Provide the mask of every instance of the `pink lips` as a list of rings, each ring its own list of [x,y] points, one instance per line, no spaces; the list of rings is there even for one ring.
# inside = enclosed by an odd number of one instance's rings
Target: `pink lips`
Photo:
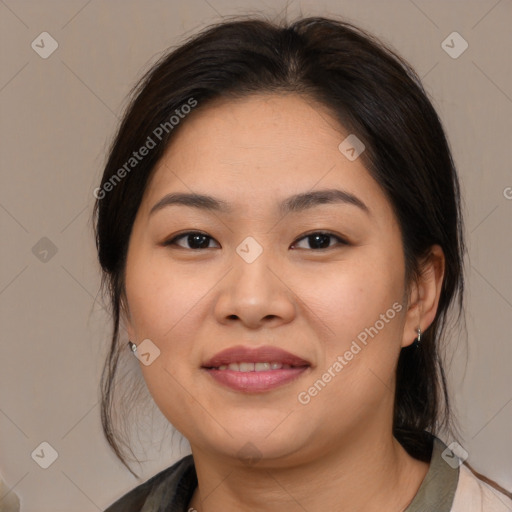
[[[270,346],[255,348],[249,348],[241,346],[237,346],[220,352],[204,363],[202,367],[218,382],[234,390],[246,392],[264,392],[285,384],[295,379],[311,367],[309,362],[284,350]],[[257,371],[240,371],[228,369],[219,370],[219,366],[226,366],[232,363],[259,363],[263,362],[276,363],[291,366],[286,368]]]

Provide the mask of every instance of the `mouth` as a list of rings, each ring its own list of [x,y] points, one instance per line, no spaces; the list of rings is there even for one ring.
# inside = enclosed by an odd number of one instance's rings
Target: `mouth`
[[[235,390],[248,393],[259,393],[269,391],[292,381],[299,377],[312,366],[309,362],[295,355],[278,348],[269,346],[265,347],[253,348],[240,346],[221,351],[201,366],[217,383]]]

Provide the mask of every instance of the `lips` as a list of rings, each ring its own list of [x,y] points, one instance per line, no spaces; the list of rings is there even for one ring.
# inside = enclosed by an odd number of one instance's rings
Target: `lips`
[[[311,365],[308,361],[281,349],[269,346],[256,348],[250,348],[238,346],[220,352],[204,363],[201,367],[215,382],[238,392],[249,393],[261,393],[270,391],[293,381],[310,370]]]

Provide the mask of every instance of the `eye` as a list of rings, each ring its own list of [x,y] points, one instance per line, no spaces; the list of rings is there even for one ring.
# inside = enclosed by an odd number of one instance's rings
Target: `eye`
[[[181,234],[163,243],[164,246],[177,245],[185,249],[190,249],[195,250],[199,249],[212,248],[209,246],[209,242],[214,239],[208,235],[204,233],[195,231],[190,231]],[[187,247],[177,243],[177,241],[183,239],[184,237],[189,246]]]
[[[340,237],[332,233],[326,232],[314,232],[304,236],[292,245],[292,248],[296,246],[298,241],[305,240],[309,241],[310,247],[300,247],[307,249],[327,249],[332,247],[330,244],[330,239],[335,239],[342,245],[350,245],[347,241]]]

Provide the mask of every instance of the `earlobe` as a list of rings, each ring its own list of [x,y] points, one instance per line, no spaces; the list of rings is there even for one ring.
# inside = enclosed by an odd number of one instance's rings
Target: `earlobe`
[[[430,250],[429,254],[421,264],[420,274],[416,282],[411,285],[410,301],[407,312],[402,341],[402,347],[409,346],[415,341],[418,336],[418,328],[423,333],[427,330],[434,320],[436,316],[443,283],[445,268],[445,257],[442,248],[438,245],[433,245]]]

